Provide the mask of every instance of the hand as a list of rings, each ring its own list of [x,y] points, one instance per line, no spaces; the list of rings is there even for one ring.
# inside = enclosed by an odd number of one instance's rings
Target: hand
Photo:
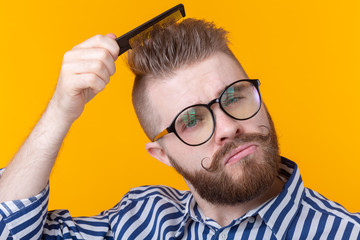
[[[97,35],[76,46],[71,50],[67,52],[64,56],[61,70],[56,90],[50,103],[49,107],[55,108],[58,117],[67,122],[71,123],[79,117],[83,111],[86,103],[90,101],[96,94],[102,91],[109,82],[111,77],[115,72],[115,60],[118,58],[119,48],[115,40],[116,36],[113,34],[108,34],[106,35]]]
[[[114,63],[118,56],[119,48],[115,40],[116,36],[112,34],[108,34],[105,36],[97,35],[76,46],[71,50],[65,54],[56,90],[50,102],[48,107],[35,127],[4,172],[0,179],[0,202],[31,197],[37,194],[45,187],[48,182],[49,176],[61,145],[73,121],[80,116],[86,103],[92,99],[95,95],[104,89],[110,78],[115,72],[115,65]]]

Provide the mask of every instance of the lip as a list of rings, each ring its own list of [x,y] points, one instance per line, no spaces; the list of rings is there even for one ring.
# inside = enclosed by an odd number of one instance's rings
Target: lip
[[[248,143],[250,144],[245,144],[238,147],[229,153],[225,159],[225,165],[235,163],[239,161],[245,157],[255,152],[258,146],[252,143]]]

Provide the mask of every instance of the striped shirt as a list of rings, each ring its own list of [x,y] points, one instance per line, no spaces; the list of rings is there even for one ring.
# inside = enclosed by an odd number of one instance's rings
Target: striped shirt
[[[28,199],[0,203],[0,239],[133,239],[360,239],[360,213],[351,214],[338,204],[327,199],[316,192],[304,187],[297,165],[289,160],[282,158],[280,176],[287,176],[287,181],[281,193],[276,197],[270,200],[223,227],[213,220],[204,216],[190,191],[181,191],[165,186],[146,186],[135,188],[128,192],[118,204],[113,208],[93,217],[72,217],[67,210],[47,211],[49,191],[48,186],[38,195]]]

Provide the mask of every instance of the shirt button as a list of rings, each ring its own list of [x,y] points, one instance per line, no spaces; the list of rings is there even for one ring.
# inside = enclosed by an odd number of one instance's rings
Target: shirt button
[[[252,224],[252,223],[256,222],[255,221],[254,217],[250,217],[248,221],[248,222]]]
[[[224,233],[221,233],[220,235],[220,239],[226,239],[227,237],[228,236]]]

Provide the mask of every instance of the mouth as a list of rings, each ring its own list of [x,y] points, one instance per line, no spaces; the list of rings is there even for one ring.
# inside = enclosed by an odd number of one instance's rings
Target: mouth
[[[236,163],[237,162],[249,155],[254,153],[257,149],[257,145],[251,143],[249,144],[245,144],[238,147],[232,151],[226,156],[225,161],[225,165],[232,164]]]

